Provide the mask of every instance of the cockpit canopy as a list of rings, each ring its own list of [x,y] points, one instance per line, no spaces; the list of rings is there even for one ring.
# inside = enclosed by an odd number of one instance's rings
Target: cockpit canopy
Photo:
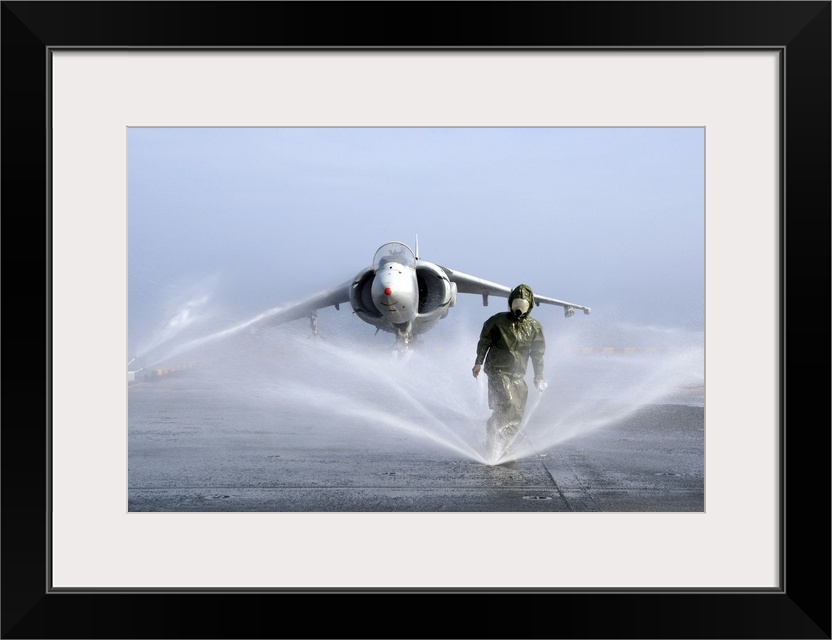
[[[416,259],[412,250],[405,244],[398,242],[390,242],[381,246],[375,254],[373,261],[373,267],[377,272],[385,263],[392,262],[414,268],[416,265]]]

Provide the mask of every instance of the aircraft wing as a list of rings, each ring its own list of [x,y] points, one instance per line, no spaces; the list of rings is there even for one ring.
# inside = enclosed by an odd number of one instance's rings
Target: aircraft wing
[[[332,306],[338,308],[342,304],[349,302],[350,298],[350,288],[354,282],[350,280],[332,289],[314,295],[302,301],[266,311],[251,322],[260,326],[271,326],[289,322],[306,317],[314,316],[317,310]]]
[[[441,266],[451,282],[456,283],[458,293],[482,294],[484,307],[488,305],[488,296],[494,296],[508,298],[513,288],[502,285]],[[592,309],[585,306],[549,297],[538,295],[535,291],[534,296],[536,306],[542,303],[560,306],[566,310],[567,317],[571,315],[570,310],[581,309],[588,315]]]

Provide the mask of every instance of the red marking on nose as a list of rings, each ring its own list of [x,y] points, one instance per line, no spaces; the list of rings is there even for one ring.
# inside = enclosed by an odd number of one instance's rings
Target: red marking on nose
[[[385,295],[388,296],[392,295],[392,289],[388,287],[384,290]]]

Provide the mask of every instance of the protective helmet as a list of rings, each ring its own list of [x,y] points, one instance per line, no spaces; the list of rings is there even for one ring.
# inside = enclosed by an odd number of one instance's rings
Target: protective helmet
[[[508,301],[510,309],[515,318],[521,318],[529,314],[534,304],[534,298],[532,290],[528,285],[520,284],[511,292]]]

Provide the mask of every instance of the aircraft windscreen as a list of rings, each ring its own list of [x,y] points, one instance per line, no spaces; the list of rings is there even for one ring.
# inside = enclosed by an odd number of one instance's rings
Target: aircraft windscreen
[[[405,244],[398,242],[391,242],[383,245],[377,250],[373,260],[373,267],[376,271],[383,265],[388,262],[394,262],[406,266],[415,267],[416,263],[415,257],[413,251]]]

